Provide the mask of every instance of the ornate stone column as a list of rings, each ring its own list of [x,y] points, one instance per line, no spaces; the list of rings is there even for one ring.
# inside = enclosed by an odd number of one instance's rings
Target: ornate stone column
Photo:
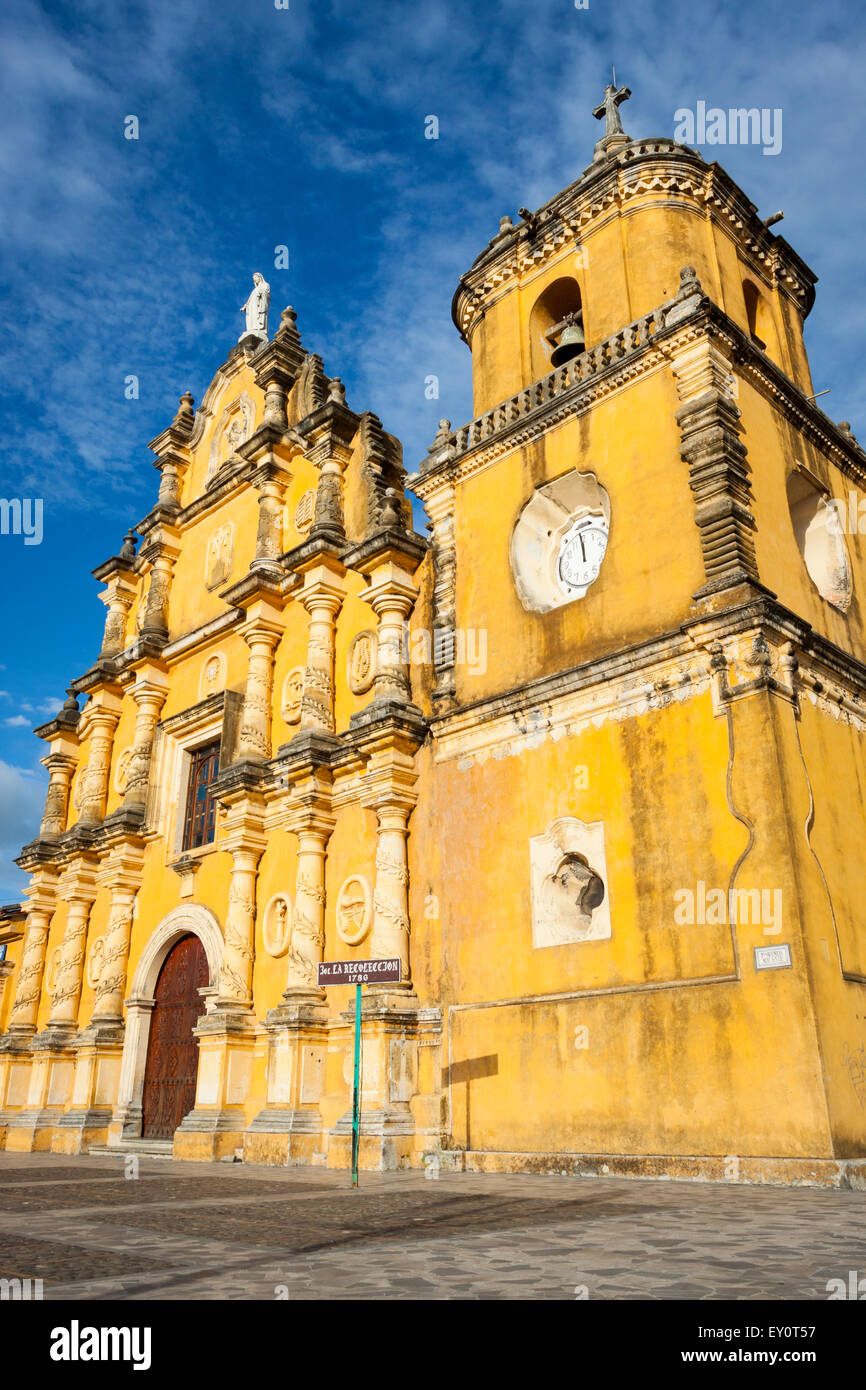
[[[141,635],[164,641],[168,636],[170,592],[174,566],[180,551],[179,536],[173,528],[161,525],[143,545],[138,558],[150,564],[150,577],[140,629]]]
[[[374,703],[398,702],[409,706],[411,695],[407,666],[404,660],[403,640],[404,624],[412,610],[419,592],[413,578],[428,548],[424,539],[404,530],[397,509],[400,498],[390,489],[379,519],[381,529],[360,545],[344,554],[345,564],[366,576],[368,583],[361,596],[373,609],[378,619],[377,656]]]
[[[183,479],[190,462],[188,442],[195,424],[194,398],[188,390],[180,397],[178,410],[170,426],[152,441],[149,447],[157,456],[154,466],[161,472],[157,506],[171,512],[179,510],[182,498]]]
[[[335,821],[320,815],[302,815],[292,827],[298,838],[298,851],[294,909],[288,961],[287,983],[283,999],[290,1003],[301,995],[323,999],[324,993],[317,984],[317,966],[322,961],[325,941],[324,921],[325,903],[325,863],[327,843]]]
[[[331,564],[319,564],[304,575],[304,587],[298,597],[310,615],[304,688],[301,706],[301,729],[315,729],[333,733],[335,726],[334,697],[334,658],[336,618],[345,595],[344,568],[332,559]]]
[[[259,490],[259,513],[254,564],[274,565],[283,552],[282,533],[282,513],[285,491],[290,477],[272,461],[266,461],[256,471],[250,480]]]
[[[260,615],[256,615],[246,621],[240,630],[249,648],[249,663],[238,745],[238,756],[243,759],[266,761],[270,755],[271,699],[272,693],[274,655],[283,631],[283,626]]]
[[[415,754],[425,738],[426,721],[413,705],[372,707],[373,718],[365,711],[360,714],[350,736],[368,759],[362,781],[361,802],[377,813],[377,851],[370,958],[398,958],[402,961],[400,986],[382,985],[379,992],[390,993],[396,989],[412,994],[410,953],[409,882],[407,843],[409,818],[417,800]]]
[[[373,924],[370,951],[370,958],[385,958],[398,957],[401,961],[401,981],[399,986],[391,985],[385,987],[389,991],[396,988],[411,991],[410,950],[410,927],[408,901],[409,878],[407,852],[408,820],[414,801],[397,801],[376,807],[378,822]]]
[[[256,383],[264,392],[263,425],[281,436],[288,428],[287,413],[287,398],[306,357],[296,325],[297,316],[291,305],[282,311],[279,327],[272,341],[266,344],[257,352],[252,364],[256,374]]]
[[[45,806],[39,833],[40,837],[61,835],[66,828],[71,780],[77,764],[74,754],[53,751],[40,761],[49,771],[49,786],[47,790]]]
[[[363,595],[376,614],[378,621],[377,644],[377,667],[375,679],[375,698],[395,699],[407,702],[412,697],[407,666],[403,659],[403,638],[404,624],[414,606],[418,591],[407,572],[398,565],[388,564],[375,572],[370,585]]]
[[[99,873],[99,881],[110,886],[111,898],[108,922],[104,933],[101,969],[96,987],[92,1024],[115,1026],[122,1024],[128,959],[135,900],[140,885],[143,862],[142,850],[121,844],[104,860]]]
[[[137,592],[137,581],[129,576],[124,570],[118,568],[111,576],[106,591],[99,595],[107,610],[100,660],[110,658],[123,650],[126,644],[126,634],[128,615]]]
[[[168,692],[168,683],[165,673],[150,665],[146,670],[140,671],[131,692],[137,706],[133,748],[129,763],[123,801],[124,809],[143,808],[147,799],[155,728]]]
[[[225,931],[225,947],[219,982],[216,1011],[249,1012],[252,1008],[252,977],[254,958],[254,941],[256,906],[256,883],[259,861],[264,847],[232,849],[232,863]]]
[[[88,706],[85,715],[90,744],[88,760],[84,772],[84,783],[80,806],[79,823],[83,825],[96,825],[104,818],[115,730],[120,716],[120,699],[103,689],[100,693],[101,704]]]
[[[29,897],[25,941],[9,1023],[9,1033],[26,1038],[35,1034],[44,974],[46,951],[51,920],[57,904],[57,873],[54,867],[43,866],[33,872]]]
[[[48,1028],[61,1034],[76,1029],[83,974],[88,926],[91,907],[96,896],[95,860],[80,858],[72,862],[61,883],[61,895],[68,905],[68,911]]]

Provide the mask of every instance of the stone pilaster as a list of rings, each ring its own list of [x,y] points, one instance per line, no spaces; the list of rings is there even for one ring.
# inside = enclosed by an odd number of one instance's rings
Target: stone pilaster
[[[89,856],[82,856],[72,861],[62,878],[60,892],[68,907],[60,960],[47,1028],[50,1034],[60,1037],[71,1032],[77,1027],[90,913],[97,891],[95,873],[96,861]]]
[[[45,966],[46,950],[52,916],[56,908],[58,878],[56,866],[41,866],[32,873],[22,959],[16,983],[16,991],[9,1022],[9,1033],[23,1039],[32,1037],[36,1030]]]
[[[109,579],[107,589],[99,596],[107,609],[100,659],[105,660],[116,655],[125,648],[128,616],[138,589],[137,581],[122,569],[118,568]]]
[[[433,570],[433,659],[436,682],[433,694],[434,704],[447,709],[454,703],[456,689],[455,670],[456,589],[455,487],[452,479],[446,477],[434,485],[424,501],[432,526]]]
[[[244,1133],[244,1155],[249,1161],[266,1163],[315,1162],[320,1154],[322,1122],[318,1104],[323,1092],[328,1039],[328,1011],[323,992],[317,985],[317,968],[324,952],[325,866],[327,843],[335,822],[331,809],[331,770],[315,763],[311,750],[309,758],[288,763],[287,776],[291,789],[287,828],[298,837],[295,901],[287,964],[287,983],[281,1003],[267,1014],[267,1104]]]
[[[415,754],[425,735],[426,724],[421,713],[409,704],[401,708],[392,704],[377,714],[375,705],[357,717],[350,731],[350,739],[367,757],[361,790],[362,804],[376,811],[377,820],[377,844],[373,923],[370,950],[370,958],[400,957],[402,978],[399,986],[384,985],[380,988],[388,993],[396,989],[411,993],[410,926],[408,904],[409,879],[407,850],[408,820],[417,801]]]
[[[698,341],[670,347],[671,368],[682,404],[675,416],[681,432],[680,454],[689,467],[689,483],[695,498],[695,518],[699,531],[706,581],[695,597],[703,597],[745,582],[759,580],[754,542],[755,520],[751,510],[752,494],[747,450],[741,439],[740,412],[735,403],[736,384],[732,369],[730,344],[708,334]]]

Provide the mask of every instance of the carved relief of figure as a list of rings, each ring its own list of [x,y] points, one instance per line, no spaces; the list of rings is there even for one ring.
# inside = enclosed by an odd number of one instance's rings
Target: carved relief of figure
[[[365,631],[356,635],[351,644],[348,661],[348,682],[353,693],[362,694],[369,690],[374,682],[376,670],[376,634],[371,631]]]
[[[586,824],[572,817],[564,817],[551,822],[544,834],[530,838],[530,860],[532,920],[532,943],[535,948],[553,947],[607,939],[612,935],[610,894],[608,889],[603,823]]]
[[[292,921],[290,903],[285,895],[280,894],[269,903],[265,911],[263,929],[263,942],[266,950],[271,956],[279,957],[285,954],[290,944]]]
[[[368,880],[360,875],[354,874],[345,880],[338,894],[336,910],[337,930],[342,940],[350,945],[357,945],[366,937],[372,924],[372,891]]]
[[[245,329],[238,341],[249,335],[254,335],[267,342],[268,319],[270,295],[270,287],[260,272],[253,273],[254,287],[241,310],[245,315]]]
[[[300,721],[304,684],[304,667],[296,667],[288,673],[283,686],[282,715],[287,724],[295,724]]]
[[[209,589],[227,582],[231,574],[233,562],[234,529],[232,523],[227,523],[215,531],[210,538],[208,546],[206,584]]]
[[[241,416],[236,416],[229,423],[223,433],[223,451],[225,456],[231,456],[247,438],[245,423]]]
[[[220,655],[214,653],[206,662],[202,671],[200,691],[202,698],[208,698],[222,688],[223,680],[223,662]]]
[[[126,789],[128,778],[130,762],[132,757],[133,751],[132,746],[122,750],[119,754],[116,767],[114,783],[115,789],[120,795],[124,794]]]
[[[562,942],[568,942],[587,934],[591,926],[593,910],[604,900],[604,885],[600,876],[591,869],[582,855],[572,852],[563,857],[552,874],[545,879],[542,889],[542,903],[549,914],[551,922],[563,926],[560,935]],[[555,926],[550,929],[555,932]]]

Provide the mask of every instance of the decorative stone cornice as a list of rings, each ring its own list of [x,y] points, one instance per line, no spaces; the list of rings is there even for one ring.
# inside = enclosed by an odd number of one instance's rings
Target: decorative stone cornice
[[[739,374],[793,419],[804,435],[829,455],[840,470],[861,486],[866,486],[866,455],[850,434],[831,421],[759,347],[714,303],[700,292],[684,300],[672,299],[455,431],[444,420],[419,471],[408,479],[409,486],[425,501],[445,484],[468,477],[509,453],[534,441],[564,420],[583,414],[602,399],[628,387],[633,381],[663,369],[688,346],[710,337]],[[734,383],[729,383],[726,394],[732,394]]]
[[[804,696],[824,712],[866,734],[866,665],[824,638],[773,597],[754,587],[748,599],[717,612],[697,616],[673,630],[634,646],[463,706],[430,720],[435,762],[457,760],[465,769],[488,758],[520,755],[546,741],[579,734],[606,721],[619,722],[711,693],[718,713],[722,703],[764,692],[780,697],[795,707]]]
[[[452,316],[460,334],[468,343],[475,325],[493,298],[519,281],[520,277],[558,256],[565,245],[579,239],[583,231],[655,194],[702,217],[709,215],[724,225],[767,283],[784,293],[805,317],[813,305],[815,275],[783,238],[772,235],[759,216],[757,209],[718,163],[707,164],[697,152],[668,139],[632,140],[619,151],[587,169],[582,177],[539,208],[529,221],[499,234],[460,280],[452,304]]]

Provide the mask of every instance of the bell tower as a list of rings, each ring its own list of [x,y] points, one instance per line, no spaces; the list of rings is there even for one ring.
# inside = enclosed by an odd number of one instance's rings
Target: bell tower
[[[640,1155],[655,1155],[664,1172],[716,1175],[710,1155],[748,1155],[757,1172],[797,1179],[802,1160],[832,1164],[866,1153],[865,1111],[852,1077],[866,1070],[866,915],[853,879],[866,780],[866,642],[861,595],[866,587],[864,539],[836,525],[850,490],[866,486],[866,456],[846,424],[836,425],[815,403],[803,332],[817,278],[721,167],[670,138],[632,140],[622,126],[629,90],[613,83],[593,113],[606,127],[582,176],[535,211],[503,218],[498,233],[461,278],[453,300],[453,323],[471,350],[475,417],[457,428],[445,419],[410,486],[424,500],[432,531],[431,617],[435,669],[426,694],[432,714],[431,786],[441,817],[428,826],[441,876],[442,952],[454,991],[453,1060],[497,1056],[497,1069],[473,1093],[471,1150],[486,1133],[499,1151],[631,1156],[629,1172],[649,1171]],[[514,1114],[513,1097],[531,1065],[537,1072],[532,1119]],[[576,1028],[590,1037],[585,1055],[574,1055]]]

